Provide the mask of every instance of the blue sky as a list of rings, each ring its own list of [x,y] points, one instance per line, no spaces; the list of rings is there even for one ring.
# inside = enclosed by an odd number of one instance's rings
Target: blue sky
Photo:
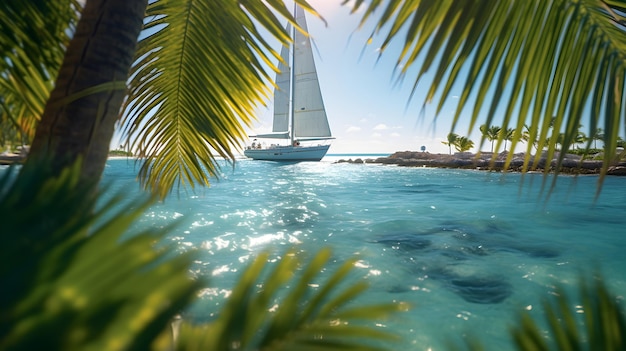
[[[375,152],[390,153],[395,151],[418,150],[424,145],[429,152],[448,153],[448,147],[442,144],[450,130],[453,106],[445,107],[435,123],[435,104],[428,105],[423,109],[424,93],[429,88],[427,79],[419,83],[416,95],[410,100],[413,79],[399,82],[394,72],[401,42],[391,46],[379,59],[379,47],[376,41],[366,46],[367,39],[372,31],[373,20],[363,28],[357,29],[361,15],[349,15],[349,8],[340,6],[341,0],[309,0],[328,23],[308,15],[308,26],[317,50],[315,57],[319,78],[331,129],[335,138],[328,153],[371,153]],[[259,109],[258,120],[249,132],[253,134],[267,132],[271,130],[272,106],[269,100],[267,108]],[[466,135],[467,124],[461,124],[456,130],[458,134]],[[481,137],[478,132],[469,136],[477,145]]]
[[[315,58],[323,96],[334,140],[328,153],[389,153],[408,150],[418,151],[423,145],[430,153],[448,153],[448,146],[442,144],[450,130],[455,109],[455,93],[439,115],[435,117],[436,101],[424,106],[424,96],[430,85],[427,75],[419,84],[415,93],[411,99],[414,75],[410,75],[402,82],[394,73],[402,42],[398,40],[390,45],[383,55],[379,55],[379,45],[383,38],[377,37],[368,46],[367,41],[372,31],[375,20],[371,20],[359,29],[360,14],[349,15],[350,7],[340,5],[343,0],[308,0],[326,20],[326,23],[308,14],[308,27],[316,49]],[[272,123],[272,100],[267,100],[267,106],[258,108],[257,120],[248,131],[250,135],[270,132]],[[469,116],[464,115],[454,131],[473,140],[476,146],[472,151],[477,152],[481,134],[476,130],[471,134],[467,133]],[[120,145],[119,130],[114,137],[110,147],[116,148]],[[488,142],[481,150],[490,150]],[[286,0],[287,6],[292,7],[292,0]],[[280,50],[277,42],[276,50]]]
[[[379,45],[383,38],[377,36],[373,42],[367,45],[376,17],[359,29],[360,14],[349,15],[350,7],[340,5],[343,0],[308,0],[325,19],[326,23],[312,16],[308,15],[308,27],[313,39],[316,50],[315,57],[319,78],[331,129],[335,139],[328,153],[389,153],[408,150],[418,151],[423,145],[430,153],[448,153],[448,147],[442,144],[450,130],[455,109],[456,96],[461,90],[453,91],[447,104],[439,115],[435,115],[437,101],[424,105],[425,95],[431,84],[427,74],[418,85],[415,94],[410,98],[415,76],[410,74],[401,82],[394,74],[402,43],[399,38],[387,48],[383,56],[379,55]],[[259,107],[256,120],[248,131],[250,135],[270,132],[272,122],[272,101],[268,99],[266,107]],[[455,130],[458,135],[468,136],[475,144],[474,152],[478,151],[481,136],[477,128],[469,135],[467,131],[470,112],[464,112]],[[119,131],[110,145],[117,149],[119,141]],[[488,151],[491,146],[488,142],[479,149]],[[517,151],[524,151],[526,145],[518,145]],[[285,0],[290,9],[293,0]],[[280,50],[277,42],[275,49]],[[413,70],[421,68],[416,65]],[[492,124],[498,125],[498,120]]]

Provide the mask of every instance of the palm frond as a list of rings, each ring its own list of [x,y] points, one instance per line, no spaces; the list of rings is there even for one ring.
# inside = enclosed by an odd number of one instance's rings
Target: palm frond
[[[79,185],[80,162],[53,178],[43,162],[40,168],[24,169],[16,179],[14,172],[4,172],[0,181],[0,220],[4,224],[0,236],[0,277],[3,292],[0,304],[0,348],[16,350],[59,349],[89,349],[100,350],[145,349],[162,335],[172,318],[190,302],[202,282],[190,280],[187,274],[192,258],[189,254],[171,256],[168,249],[155,249],[154,244],[166,231],[150,229],[128,237],[128,228],[151,202],[149,198],[120,205],[122,194],[97,205],[98,195],[89,191],[92,187]]]
[[[623,124],[625,94],[624,85],[626,58],[626,30],[623,13],[624,5],[623,1],[582,0],[576,1],[510,0],[506,1],[464,0],[432,1],[428,0],[395,0],[369,2],[355,1],[353,11],[364,5],[363,22],[374,15],[376,9],[383,8],[372,36],[382,34],[382,55],[393,39],[404,40],[403,50],[397,60],[403,76],[414,75],[415,82],[414,89],[426,72],[432,71],[434,78],[427,94],[426,103],[438,97],[437,114],[453,94],[453,86],[463,86],[453,120],[456,126],[463,110],[474,104],[470,120],[470,130],[484,118],[484,124],[491,125],[495,118],[501,118],[503,128],[513,127],[516,131],[512,141],[511,150],[521,140],[524,124],[529,125],[529,134],[539,140],[538,150],[548,147],[547,158],[551,160],[555,153],[556,135],[564,132],[563,151],[573,144],[579,125],[585,121],[591,134],[604,123],[605,136],[604,173],[613,160],[619,132]],[[539,161],[540,153],[531,161],[532,143],[527,146],[525,167],[534,167]],[[498,108],[504,108],[504,115],[497,116]],[[565,156],[562,152],[558,157],[559,166]],[[423,65],[414,70],[413,66],[423,61]],[[480,114],[487,108],[485,118]]]
[[[3,59],[0,62],[0,89],[2,95],[0,99],[6,105],[3,110],[11,109],[13,113],[20,111],[14,118],[28,120],[23,123],[32,127],[40,119],[62,61],[67,45],[76,25],[82,5],[76,0],[65,0],[55,1],[37,0],[31,1],[7,0],[0,3],[0,54]],[[21,130],[30,140],[35,132],[30,130]]]
[[[521,322],[511,332],[518,350],[626,350],[626,318],[623,307],[617,298],[611,295],[601,279],[597,279],[592,285],[581,280],[580,303],[574,303],[571,298],[562,288],[558,290],[556,296],[543,305],[546,312],[547,333],[543,332],[540,323],[532,318],[528,313],[524,313],[521,318]]]
[[[293,251],[286,253],[272,270],[268,271],[268,253],[260,254],[243,274],[224,307],[214,322],[201,326],[194,326],[183,322],[180,334],[180,350],[212,349],[217,350],[241,349],[286,350],[292,349],[305,350],[382,350],[396,339],[391,332],[375,327],[373,323],[381,322],[392,314],[405,309],[405,304],[393,303],[365,306],[351,304],[366,287],[363,282],[346,286],[346,280],[353,268],[354,261],[349,261],[336,268],[329,278],[319,285],[319,290],[312,288],[311,284],[317,281],[319,273],[326,270],[331,256],[330,250],[326,249],[316,254],[300,271],[301,261]]]
[[[282,15],[292,21],[290,12],[282,1],[272,0],[233,1],[229,0],[205,1],[194,0],[176,1],[158,0],[149,5],[143,39],[140,40],[135,63],[131,73],[129,96],[124,106],[122,125],[130,145],[145,161],[140,171],[140,177],[144,184],[156,190],[163,196],[175,185],[208,185],[210,176],[217,172],[216,157],[234,159],[233,149],[240,148],[240,142],[245,136],[244,126],[249,126],[254,116],[255,108],[264,102],[270,94],[268,84],[273,78],[267,70],[275,70],[279,55],[265,38],[264,31],[284,44],[291,40],[277,17]],[[298,1],[309,8],[305,1]]]

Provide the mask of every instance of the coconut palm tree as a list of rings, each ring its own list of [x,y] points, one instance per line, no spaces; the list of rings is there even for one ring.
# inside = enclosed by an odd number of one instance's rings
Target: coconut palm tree
[[[555,141],[554,141],[556,145],[554,146],[560,151],[566,151],[564,148],[565,133],[558,133],[560,134],[556,135]],[[561,146],[560,148],[558,147]]]
[[[99,178],[103,171],[118,115],[120,106],[126,95],[126,82],[130,67],[134,60],[137,38],[142,28],[147,1],[135,0],[91,0],[86,2],[81,12],[81,17],[70,41],[56,80],[55,88],[51,92],[35,135],[30,152],[36,156],[32,160],[42,157],[49,158],[54,169],[58,172],[75,162],[79,157],[83,158],[81,179],[86,183]],[[25,168],[34,166],[30,158],[25,164]]]
[[[505,129],[501,129],[499,132],[500,135],[497,137],[499,141],[504,141],[504,151],[507,151],[507,141],[513,141],[514,139],[515,129],[511,128],[507,128]]]
[[[535,149],[535,151],[538,151],[538,142],[537,137],[535,134],[534,137],[531,133],[530,128],[529,126],[525,124],[524,126],[524,130],[522,134],[522,140],[528,144],[528,145],[532,145]]]
[[[454,145],[455,149],[459,152],[464,152],[468,151],[474,147],[474,142],[468,138],[463,136],[464,137],[459,137],[455,139]]]
[[[573,141],[574,146],[578,149],[580,144],[581,144],[585,143],[588,139],[585,133],[581,131],[578,131]]]
[[[449,153],[451,156],[452,152],[452,146],[454,146],[455,145],[457,140],[460,136],[457,134],[453,133],[449,133],[447,136],[447,140],[446,141],[442,141],[442,144],[447,145],[449,148]]]
[[[594,149],[597,149],[597,141],[601,141],[604,140],[604,132],[602,128],[596,128],[592,133],[590,136],[591,141],[593,141],[594,145]]]
[[[480,126],[480,130],[482,134],[482,138],[481,143],[482,144],[485,139],[490,141],[491,143],[491,151],[493,154],[494,150],[494,141],[498,139],[501,128],[497,126],[493,126],[489,127],[488,125],[484,124]]]

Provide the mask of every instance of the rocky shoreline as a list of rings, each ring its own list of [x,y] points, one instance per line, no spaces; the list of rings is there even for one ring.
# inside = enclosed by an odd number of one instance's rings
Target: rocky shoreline
[[[422,167],[464,169],[474,169],[492,171],[503,171],[508,152],[503,152],[496,155],[495,161],[492,161],[494,155],[489,152],[474,154],[469,152],[450,154],[432,154],[427,152],[401,151],[387,157],[347,160],[341,159],[335,163],[370,164],[379,164],[394,165],[406,167]],[[561,165],[560,173],[571,174],[600,174],[602,167],[602,160],[583,160],[581,156],[567,153]],[[512,160],[507,169],[510,172],[521,172],[523,167],[525,153],[513,154]],[[545,158],[541,158],[537,167],[533,171],[544,171],[547,166],[549,171],[554,171],[557,163],[556,154],[550,162]],[[626,176],[626,162],[622,161],[610,166],[607,175]]]

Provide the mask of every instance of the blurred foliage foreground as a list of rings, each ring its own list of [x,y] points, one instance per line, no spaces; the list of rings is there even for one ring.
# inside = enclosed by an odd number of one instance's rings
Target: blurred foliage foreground
[[[364,282],[348,283],[354,260],[330,267],[331,255],[330,250],[322,250],[306,261],[290,250],[280,260],[269,267],[269,254],[261,253],[243,273],[227,302],[214,321],[204,325],[193,325],[185,321],[177,328],[176,316],[188,306],[207,282],[190,278],[188,272],[194,253],[176,254],[160,240],[169,229],[151,228],[128,236],[129,227],[153,201],[149,197],[129,203],[120,194],[103,203],[98,203],[98,198],[107,188],[95,192],[78,188],[78,164],[57,176],[47,174],[44,167],[21,172],[18,178],[14,170],[0,171],[0,290],[0,350],[347,350],[392,350],[402,343],[392,330],[375,326],[407,308],[402,302],[363,306],[358,304],[358,297],[367,287]],[[511,335],[516,346],[524,350],[626,350],[624,312],[599,279],[591,285],[581,284],[580,302],[573,303],[561,291],[556,299],[545,303],[546,323],[540,323],[525,315],[521,316]],[[330,272],[317,288],[309,287],[322,271]],[[480,340],[468,340],[464,347],[481,350]]]

